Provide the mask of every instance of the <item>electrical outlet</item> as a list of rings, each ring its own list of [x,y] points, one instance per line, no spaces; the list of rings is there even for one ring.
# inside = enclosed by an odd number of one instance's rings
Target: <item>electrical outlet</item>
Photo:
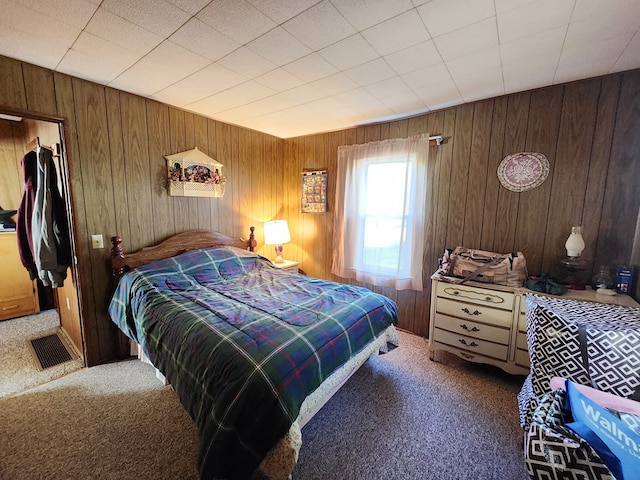
[[[100,249],[104,248],[103,240],[103,236],[101,234],[91,235],[91,240],[92,248],[95,249]]]

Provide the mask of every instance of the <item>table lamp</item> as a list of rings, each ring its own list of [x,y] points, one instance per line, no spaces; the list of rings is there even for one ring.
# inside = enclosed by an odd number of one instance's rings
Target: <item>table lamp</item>
[[[561,260],[560,264],[569,271],[569,274],[564,281],[569,289],[576,290],[585,290],[585,285],[579,278],[575,272],[587,269],[586,268],[586,262],[582,259],[580,257],[585,247],[585,243],[582,234],[582,226],[572,226],[572,231],[565,244],[567,255],[568,256]]]
[[[265,244],[275,246],[276,257],[273,263],[283,263],[283,259],[282,255],[283,249],[283,244],[291,241],[288,225],[286,220],[273,220],[264,223],[264,232]]]

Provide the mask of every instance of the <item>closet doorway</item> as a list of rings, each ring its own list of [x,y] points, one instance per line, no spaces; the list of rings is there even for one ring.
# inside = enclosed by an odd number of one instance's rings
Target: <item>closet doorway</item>
[[[53,150],[59,190],[65,201],[71,242],[72,264],[68,271],[62,287],[58,288],[45,287],[39,281],[37,289],[39,310],[55,309],[60,319],[60,326],[85,364],[81,313],[81,299],[77,279],[77,260],[75,244],[73,211],[71,205],[71,198],[68,162],[64,145],[64,132],[62,119],[52,119],[26,113],[5,112],[0,110],[0,163],[3,173],[0,177],[0,209],[5,210],[17,210],[23,195],[24,183],[21,162],[25,154],[40,145]],[[0,292],[0,301],[4,293]]]

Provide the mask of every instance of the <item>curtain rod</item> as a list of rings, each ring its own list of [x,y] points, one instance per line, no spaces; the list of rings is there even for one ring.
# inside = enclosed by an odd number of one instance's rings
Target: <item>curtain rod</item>
[[[435,145],[439,146],[441,145],[443,141],[443,137],[440,135],[436,135],[434,136],[430,136],[429,139],[429,144],[432,145],[436,144]]]

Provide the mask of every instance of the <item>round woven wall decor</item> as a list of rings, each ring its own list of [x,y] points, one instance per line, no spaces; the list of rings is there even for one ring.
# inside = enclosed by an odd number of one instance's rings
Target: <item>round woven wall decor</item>
[[[498,167],[497,173],[500,183],[510,191],[521,192],[532,189],[542,184],[548,176],[549,170],[549,162],[545,155],[538,153],[523,152],[509,155],[503,159]]]

